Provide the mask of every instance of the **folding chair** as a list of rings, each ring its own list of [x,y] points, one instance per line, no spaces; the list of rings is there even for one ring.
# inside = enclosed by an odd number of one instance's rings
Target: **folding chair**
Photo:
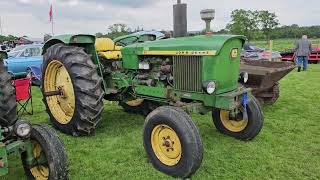
[[[23,114],[25,112],[30,115],[33,115],[33,108],[32,99],[31,82],[31,78],[23,78],[25,79],[21,79],[13,80],[13,86],[15,87],[16,93],[16,100],[20,107],[17,112],[18,116]],[[28,110],[28,106],[30,102],[31,110]]]

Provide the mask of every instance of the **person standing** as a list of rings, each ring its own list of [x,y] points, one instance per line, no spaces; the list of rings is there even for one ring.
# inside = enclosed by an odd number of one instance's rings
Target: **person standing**
[[[303,65],[303,71],[307,71],[308,61],[309,55],[311,54],[312,50],[312,45],[310,41],[308,39],[307,35],[303,35],[301,39],[296,42],[296,47],[295,49],[297,58],[298,72],[302,71],[301,70],[301,66]]]

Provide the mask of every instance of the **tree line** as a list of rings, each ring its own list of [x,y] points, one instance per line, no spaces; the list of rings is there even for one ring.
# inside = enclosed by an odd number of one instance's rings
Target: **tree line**
[[[137,27],[133,29],[133,30],[126,25],[127,24],[117,23],[119,24],[115,24],[108,26],[107,30],[109,31],[105,34],[101,33],[102,32],[96,33],[96,37],[107,37],[113,39],[120,36],[126,35],[137,32],[145,30],[143,28]]]
[[[6,36],[2,35],[0,35],[0,42],[9,41],[13,41],[18,39],[18,37],[11,35]]]
[[[312,38],[320,38],[320,26],[299,27],[297,24],[294,24],[289,26],[285,25],[281,26],[280,25],[277,15],[275,13],[264,10],[262,11],[254,11],[248,10],[238,9],[231,12],[231,22],[227,24],[226,28],[221,30],[216,33],[221,34],[236,34],[245,35],[249,40],[258,39],[265,39],[269,40],[269,39],[292,38],[300,38],[303,34],[307,35]]]

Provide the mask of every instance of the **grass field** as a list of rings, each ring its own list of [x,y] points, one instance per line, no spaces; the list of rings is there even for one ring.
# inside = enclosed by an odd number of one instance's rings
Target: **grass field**
[[[320,179],[320,77],[320,65],[310,65],[309,72],[293,72],[281,81],[281,96],[278,102],[272,106],[264,107],[265,122],[263,130],[257,138],[250,142],[242,142],[218,133],[212,123],[211,114],[205,115],[192,115],[201,133],[205,151],[203,163],[199,170],[192,179],[316,179]],[[94,136],[78,138],[59,134],[64,142],[69,157],[70,171],[70,176],[72,180],[92,179],[96,180],[109,179],[171,179],[171,178],[155,170],[148,161],[142,143],[142,133],[144,118],[138,115],[127,114],[119,107],[106,102],[102,121]],[[47,115],[38,89],[34,87],[34,99],[35,115],[23,117],[35,123],[50,123]],[[25,179],[19,158],[10,156],[10,174],[0,179],[16,180]]]

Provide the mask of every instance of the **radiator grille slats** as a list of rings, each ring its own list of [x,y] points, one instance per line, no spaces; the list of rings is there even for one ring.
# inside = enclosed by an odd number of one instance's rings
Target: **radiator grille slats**
[[[186,91],[191,92],[202,92],[202,57],[200,56],[174,56],[173,59],[173,64],[174,84],[174,88],[178,90]]]

